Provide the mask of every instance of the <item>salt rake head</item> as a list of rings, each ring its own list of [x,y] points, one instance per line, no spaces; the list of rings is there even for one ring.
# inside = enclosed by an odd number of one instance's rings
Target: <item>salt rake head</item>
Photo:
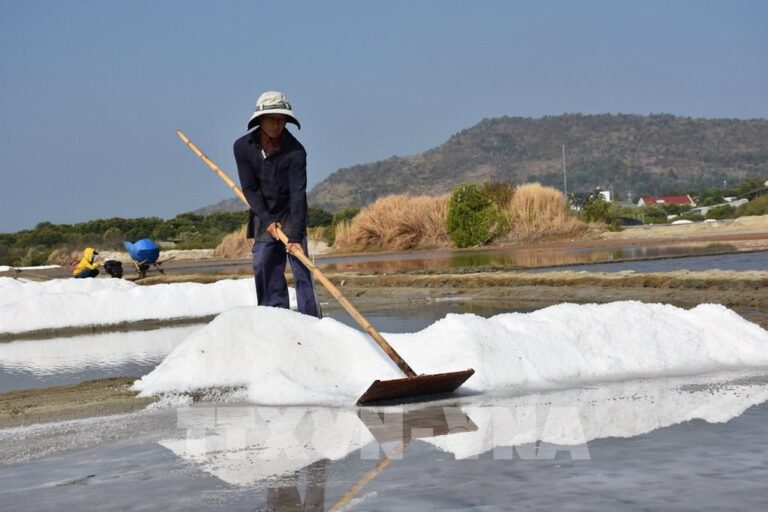
[[[374,381],[364,394],[357,400],[357,405],[370,405],[382,402],[411,401],[411,399],[433,395],[442,395],[452,393],[475,373],[473,369],[463,371],[417,376],[383,381],[379,380]]]

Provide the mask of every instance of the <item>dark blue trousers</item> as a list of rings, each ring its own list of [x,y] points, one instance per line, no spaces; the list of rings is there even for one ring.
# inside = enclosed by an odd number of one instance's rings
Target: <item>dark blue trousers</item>
[[[271,241],[256,241],[252,247],[253,269],[258,300],[258,305],[289,308],[289,298],[287,284],[285,277],[286,260],[290,261],[297,297],[298,312],[320,318],[320,312],[315,300],[315,295],[310,271],[294,256],[287,254],[285,246],[282,242],[275,240]],[[306,237],[301,242],[305,253],[308,254]]]
[[[73,277],[78,278],[92,278],[96,277],[99,273],[98,269],[85,269]]]

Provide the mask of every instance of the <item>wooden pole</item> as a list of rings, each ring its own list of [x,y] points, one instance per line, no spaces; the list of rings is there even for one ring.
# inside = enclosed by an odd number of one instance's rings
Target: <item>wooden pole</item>
[[[407,445],[407,443],[402,441],[392,449],[390,453],[381,458],[375,467],[367,473],[342,496],[329,510],[329,512],[336,512],[344,507],[359,493],[362,488],[378,476],[391,462],[392,458],[402,453]]]
[[[323,284],[333,296],[355,320],[373,339],[401,370],[408,377],[418,376],[415,372],[394,349],[353,305],[343,295],[338,289],[317,267],[302,251],[291,251],[292,255],[300,260],[311,272],[314,277]],[[241,189],[231,180],[227,174],[223,171],[178,129],[177,134],[184,143],[208,165],[234,192],[243,202],[246,206],[250,207]],[[284,244],[288,245],[288,237],[278,228],[278,237]]]

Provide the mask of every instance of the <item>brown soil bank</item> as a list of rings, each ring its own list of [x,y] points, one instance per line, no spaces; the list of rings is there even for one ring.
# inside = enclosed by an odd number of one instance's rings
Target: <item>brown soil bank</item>
[[[129,389],[136,378],[120,377],[79,383],[75,385],[10,392],[0,395],[0,429],[53,421],[60,421],[131,412],[142,409],[156,399],[150,398],[136,398],[136,392]]]
[[[554,272],[535,274],[512,272],[486,272],[439,274],[420,274],[416,273],[387,275],[342,274],[328,275],[335,283],[343,283],[340,290],[360,308],[395,307],[411,303],[438,299],[471,300],[491,303],[501,308],[520,309],[540,308],[564,302],[587,303],[602,303],[623,300],[636,300],[645,302],[666,303],[688,308],[703,303],[717,303],[733,309],[746,318],[768,329],[768,272],[749,271],[743,272],[714,270],[701,272],[678,271],[655,273],[620,272],[616,273]],[[334,299],[322,290],[321,299],[329,304],[325,309],[337,307]]]
[[[716,270],[693,272],[687,270],[649,273],[625,272],[580,272],[570,271],[539,273],[529,273],[490,269],[486,271],[455,271],[448,273],[425,271],[413,271],[390,274],[343,272],[325,273],[354,305],[362,310],[369,308],[397,308],[408,304],[448,298],[494,302],[501,307],[530,309],[563,302],[596,303],[624,300],[667,303],[683,307],[691,307],[703,303],[719,303],[732,309],[768,329],[768,271],[728,271]],[[153,277],[152,284],[163,282],[207,282],[230,277],[242,277],[240,273],[220,274],[182,274]],[[317,282],[318,295],[326,310],[341,309],[336,300]]]
[[[619,232],[605,232],[600,235],[602,239],[609,240],[643,239],[656,238],[685,238],[707,236],[725,236],[735,234],[765,234],[768,230],[768,215],[739,217],[735,219],[726,219],[710,222],[695,222],[691,224],[671,225],[664,224],[660,225],[648,225],[626,228]]]
[[[504,272],[464,272],[433,274],[429,273],[408,273],[388,275],[340,274],[332,277],[362,286],[381,287],[403,286],[431,288],[449,286],[456,288],[478,288],[540,285],[553,286],[585,286],[618,287],[694,288],[699,289],[716,287],[720,289],[765,289],[768,285],[768,271],[725,271],[721,270],[693,271],[682,270],[669,272],[638,273],[633,271],[615,272],[591,272],[569,271],[538,273]]]

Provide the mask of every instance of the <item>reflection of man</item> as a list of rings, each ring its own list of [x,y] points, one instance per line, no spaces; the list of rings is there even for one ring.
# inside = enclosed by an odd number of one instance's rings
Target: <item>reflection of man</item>
[[[294,472],[293,476],[280,478],[281,486],[267,488],[267,511],[295,511],[299,512],[310,511],[325,511],[325,485],[329,460],[322,459],[306,467],[307,473],[306,477],[307,487],[303,504],[298,487],[299,472]]]
[[[288,121],[301,128],[284,93],[269,91],[259,97],[255,110],[248,124],[248,129],[259,127],[235,141],[234,150],[241,187],[250,207],[247,237],[255,239],[252,251],[254,275],[259,305],[289,308],[287,283],[284,275],[287,257],[290,262],[296,288],[298,311],[310,315],[320,317],[309,270],[296,258],[285,252],[295,250],[307,254],[307,242],[306,151],[299,141],[284,128]],[[288,237],[287,249],[277,238],[277,227],[281,228]]]

